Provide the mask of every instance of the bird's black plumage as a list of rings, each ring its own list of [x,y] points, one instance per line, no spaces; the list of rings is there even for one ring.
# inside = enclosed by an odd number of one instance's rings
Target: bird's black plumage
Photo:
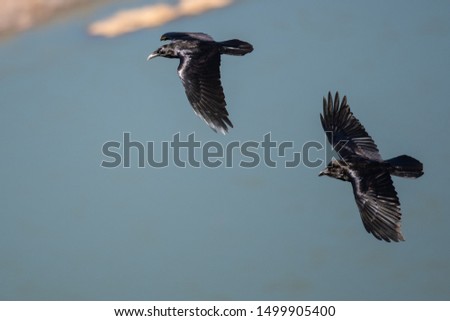
[[[365,229],[379,240],[392,241],[400,241],[404,240],[400,227],[401,216],[400,203],[391,178],[391,174],[403,177],[420,177],[423,173],[423,166],[421,162],[409,156],[404,155],[383,161],[376,145],[363,126],[350,110],[346,96],[340,102],[338,93],[336,93],[334,103],[330,92],[327,99],[323,98],[323,113],[321,117],[322,126],[330,143],[340,156],[341,160],[332,160],[320,174],[351,182],[355,198]]]
[[[244,55],[251,52],[253,49],[252,45],[246,42],[235,39],[221,42],[216,42],[209,35],[202,33],[169,32],[162,35],[160,40],[171,40],[171,42],[159,48],[148,56],[148,60],[158,56],[169,58],[179,58],[178,74],[181,79],[184,86],[187,97],[195,112],[201,118],[215,131],[219,131],[225,134],[232,125],[226,107],[225,97],[220,79],[220,72],[221,54],[238,55]]]

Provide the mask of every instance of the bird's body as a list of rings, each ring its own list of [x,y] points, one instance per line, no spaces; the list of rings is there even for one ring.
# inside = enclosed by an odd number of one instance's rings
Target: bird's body
[[[161,40],[172,40],[171,42],[159,48],[148,57],[148,60],[158,56],[169,58],[176,58],[180,59],[180,63],[178,67],[178,74],[184,86],[187,97],[195,112],[201,118],[215,131],[219,131],[225,134],[228,130],[228,128],[233,126],[228,117],[228,113],[226,107],[225,97],[220,79],[220,57],[222,54],[237,55],[244,55],[252,51],[253,47],[248,43],[236,39],[220,42],[215,42],[212,37],[203,33],[192,33],[170,32],[161,36]]]
[[[400,222],[401,218],[400,203],[390,175],[415,178],[423,175],[423,166],[421,162],[407,155],[400,156],[387,160],[383,160],[380,155],[377,146],[356,117],[351,112],[345,96],[340,105],[339,96],[337,92],[334,102],[329,92],[327,101],[324,97],[324,109],[321,121],[329,141],[340,156],[341,160],[332,160],[320,174],[351,182],[355,198],[365,229],[378,239],[388,241],[400,241],[404,239],[400,229]]]

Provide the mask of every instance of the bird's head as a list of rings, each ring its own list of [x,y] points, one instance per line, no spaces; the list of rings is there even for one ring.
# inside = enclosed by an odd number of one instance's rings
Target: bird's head
[[[147,59],[148,60],[152,59],[159,56],[161,57],[172,58],[178,58],[178,56],[175,51],[172,45],[171,44],[167,44],[162,46],[148,56]]]
[[[333,159],[327,166],[324,170],[319,173],[319,177],[324,175],[328,176],[345,181],[349,181],[348,170],[346,165],[344,162]]]

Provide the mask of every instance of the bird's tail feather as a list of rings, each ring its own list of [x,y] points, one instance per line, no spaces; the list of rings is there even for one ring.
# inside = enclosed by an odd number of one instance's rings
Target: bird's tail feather
[[[391,170],[392,170],[391,174],[402,177],[406,177],[415,178],[419,177],[423,175],[423,164],[419,161],[412,157],[406,155],[402,155],[397,157],[384,161],[391,166]]]
[[[237,55],[241,56],[251,52],[253,51],[253,46],[250,44],[246,42],[240,40],[234,39],[226,41],[220,42],[221,48],[221,54]]]

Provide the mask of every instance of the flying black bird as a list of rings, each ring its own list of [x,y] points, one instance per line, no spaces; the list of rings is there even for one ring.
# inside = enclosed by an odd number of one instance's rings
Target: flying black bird
[[[376,145],[363,126],[350,110],[346,95],[339,106],[339,94],[336,92],[334,103],[330,92],[328,92],[328,101],[324,96],[323,103],[323,116],[321,113],[321,123],[330,143],[340,156],[341,160],[332,160],[319,176],[326,175],[338,179],[351,182],[356,201],[365,229],[379,240],[392,241],[404,241],[400,228],[401,213],[400,208],[400,203],[391,178],[391,174],[397,176],[415,178],[423,176],[423,164],[410,156],[403,155],[387,160],[382,159]]]
[[[195,112],[202,119],[215,131],[221,131],[224,135],[228,131],[228,127],[234,127],[229,119],[223,90],[220,79],[220,55],[224,54],[241,56],[253,51],[252,45],[246,42],[235,39],[221,42],[216,42],[209,35],[202,33],[193,33],[171,32],[162,35],[160,40],[173,40],[170,43],[162,46],[148,56],[147,61],[158,56],[169,58],[179,58],[178,74],[181,79],[184,86],[187,97]]]

